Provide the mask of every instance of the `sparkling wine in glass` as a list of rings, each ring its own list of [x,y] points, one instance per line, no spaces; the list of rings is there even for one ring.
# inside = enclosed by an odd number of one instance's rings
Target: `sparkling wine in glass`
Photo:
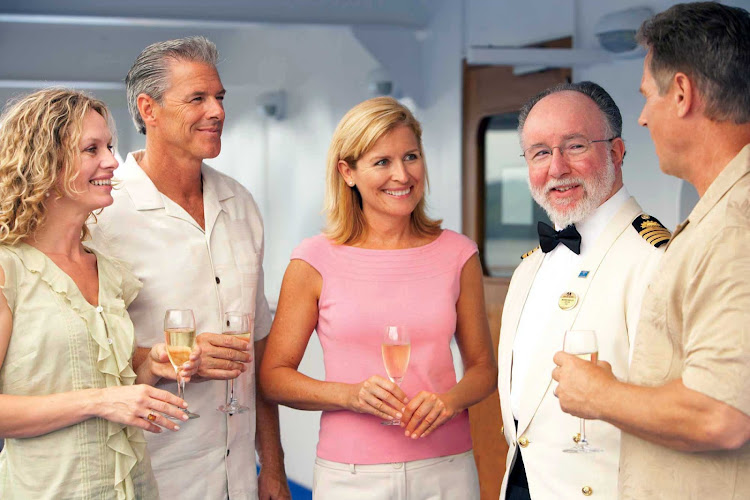
[[[178,392],[178,397],[184,399],[184,389],[185,381],[179,375],[180,368],[184,363],[188,361],[196,340],[195,321],[192,310],[188,309],[170,309],[166,311],[164,323],[165,339],[168,356],[177,376]],[[186,409],[182,409],[191,420],[200,416]]]
[[[405,375],[409,364],[411,347],[409,335],[406,329],[400,326],[387,326],[383,338],[381,349],[382,356],[387,375],[392,382],[399,386]],[[400,425],[400,420],[382,421],[382,425]]]
[[[223,335],[230,335],[243,341],[249,343],[253,335],[253,319],[250,315],[239,312],[224,312]],[[231,415],[248,411],[248,407],[240,404],[234,395],[234,379],[229,381],[230,385],[230,391],[229,400],[226,404],[219,407],[218,410]]]
[[[565,334],[563,350],[582,359],[596,363],[598,359],[598,345],[595,331],[591,330],[568,330]],[[586,437],[585,424],[585,419],[580,419],[580,432],[574,439],[575,445],[562,451],[569,453],[585,453],[600,452],[604,449],[594,447],[590,445]]]

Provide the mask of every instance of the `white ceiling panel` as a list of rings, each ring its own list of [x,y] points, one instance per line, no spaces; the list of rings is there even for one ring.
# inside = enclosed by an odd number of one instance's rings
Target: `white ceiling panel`
[[[244,22],[324,24],[384,24],[418,28],[427,26],[431,15],[431,0],[194,0],[123,0],[119,1],[63,0],[3,0],[0,4],[0,13],[18,15],[55,16],[86,16],[120,18],[141,18]]]

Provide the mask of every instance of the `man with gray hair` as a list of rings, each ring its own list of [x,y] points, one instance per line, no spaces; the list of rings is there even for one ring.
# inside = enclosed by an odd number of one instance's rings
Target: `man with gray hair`
[[[162,374],[161,388],[175,391],[175,372],[169,363],[148,356],[149,345],[164,341],[164,319],[167,309],[193,309],[201,354],[200,369],[184,395],[198,418],[183,422],[178,436],[154,435],[148,442],[161,497],[184,500],[257,499],[290,499],[285,476],[276,405],[268,404],[255,389],[255,371],[260,365],[272,318],[263,288],[263,227],[259,211],[249,192],[236,181],[206,165],[202,160],[219,155],[224,117],[224,90],[216,68],[218,54],[214,44],[201,36],[150,44],[137,58],[126,78],[128,105],[137,130],[146,136],[146,150],[130,153],[118,173],[121,188],[113,192],[114,202],[91,229],[96,246],[129,264],[144,286],[128,310],[135,326],[138,345],[133,364],[150,363]],[[230,335],[222,335],[225,312],[239,311],[250,316],[251,343]],[[234,379],[234,395],[243,408],[217,411],[228,402],[228,379]],[[262,467],[256,481],[255,456],[256,448]]]
[[[616,497],[620,431],[608,424],[584,425],[559,409],[551,381],[552,355],[562,347],[567,330],[595,331],[599,355],[608,357],[619,377],[627,376],[628,358],[643,293],[670,234],[657,220],[646,215],[622,184],[622,165],[626,147],[621,137],[622,121],[619,109],[605,90],[592,81],[554,86],[531,99],[522,109],[519,118],[520,143],[528,166],[529,184],[534,200],[545,209],[555,228],[539,222],[540,246],[526,254],[513,275],[503,310],[499,350],[499,389],[503,418],[503,432],[509,447],[500,499],[571,499],[594,494],[604,499]]]
[[[621,381],[605,362],[595,366],[561,352],[555,355],[559,402],[563,410],[577,416],[609,422],[622,430],[620,498],[741,500],[750,498],[750,262],[750,36],[750,12],[712,2],[677,4],[642,24],[638,39],[647,49],[640,92],[647,98],[638,123],[649,128],[662,171],[691,183],[701,197],[687,219],[676,228],[656,276],[644,299],[628,381]]]

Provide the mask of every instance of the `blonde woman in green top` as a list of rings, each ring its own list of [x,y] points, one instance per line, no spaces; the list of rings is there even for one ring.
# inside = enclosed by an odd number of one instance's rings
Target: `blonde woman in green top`
[[[174,377],[163,344],[153,348],[147,360],[134,371],[130,360],[135,347],[133,327],[126,310],[142,285],[119,263],[85,247],[86,222],[93,212],[112,204],[112,177],[117,164],[112,151],[111,119],[104,103],[77,91],[50,88],[25,97],[7,110],[0,124],[0,362],[0,437],[6,440],[0,456],[0,496],[3,500],[70,498],[132,499],[159,498],[142,431],[179,430],[179,425],[164,417],[168,415],[184,421],[185,402],[168,392],[150,387],[162,376]],[[199,352],[195,352],[180,374],[188,378],[197,370]]]

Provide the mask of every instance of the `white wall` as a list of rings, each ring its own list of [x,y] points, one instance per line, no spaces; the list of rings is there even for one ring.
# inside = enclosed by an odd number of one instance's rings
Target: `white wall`
[[[462,26],[459,20],[463,18],[461,2],[443,0],[437,9],[426,33],[421,52],[423,72],[423,105],[415,110],[416,115],[423,125],[423,140],[430,181],[428,204],[431,215],[443,219],[444,227],[461,232],[461,169],[462,153],[461,149],[462,91]]]

